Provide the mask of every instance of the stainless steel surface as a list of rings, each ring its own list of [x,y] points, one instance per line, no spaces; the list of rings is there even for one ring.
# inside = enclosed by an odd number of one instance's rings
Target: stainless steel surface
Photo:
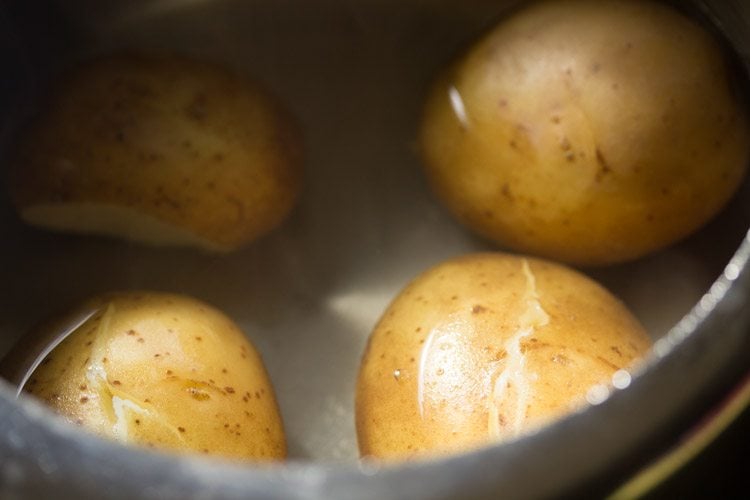
[[[91,437],[67,425],[26,397],[16,402],[13,387],[0,382],[0,497],[65,490],[85,497],[206,498],[405,498],[494,497],[501,491],[514,498],[534,497],[615,483],[653,452],[749,361],[748,270],[750,211],[747,182],[733,204],[698,235],[661,253],[630,264],[590,272],[629,304],[657,341],[646,367],[627,389],[612,394],[608,400],[525,439],[458,457],[386,468],[358,460],[353,422],[354,380],[366,337],[388,302],[407,281],[434,263],[461,253],[492,248],[457,225],[428,192],[413,145],[424,93],[436,70],[515,2],[473,1],[219,0],[108,2],[71,0],[0,5],[0,55],[2,63],[0,109],[5,109],[0,144],[10,149],[16,127],[33,113],[35,97],[56,70],[89,53],[131,46],[175,50],[217,59],[266,83],[290,107],[306,134],[306,187],[302,202],[284,227],[239,253],[217,257],[184,250],[142,248],[108,240],[46,234],[21,226],[3,198],[0,219],[4,266],[0,274],[6,293],[0,303],[0,355],[38,319],[96,292],[127,288],[147,288],[187,293],[216,304],[237,321],[262,352],[277,392],[288,435],[291,464],[266,468],[244,467],[196,457],[179,458],[126,448]],[[743,2],[716,1],[698,5],[730,37],[738,53],[750,60],[750,6]]]

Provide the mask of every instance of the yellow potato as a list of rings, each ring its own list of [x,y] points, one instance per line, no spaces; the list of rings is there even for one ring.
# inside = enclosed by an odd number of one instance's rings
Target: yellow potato
[[[189,297],[163,293],[128,292],[102,295],[83,304],[79,310],[98,309],[96,314],[53,350],[28,381],[25,390],[44,401],[69,420],[100,435],[126,443],[180,452],[204,453],[238,459],[265,460],[283,459],[286,453],[284,432],[274,393],[260,356],[248,340],[232,321],[213,307]],[[42,328],[60,328],[53,320]]]
[[[669,245],[696,230],[720,210],[736,190],[750,158],[750,130],[743,103],[720,45],[700,26],[663,4],[640,1],[606,0],[574,0],[531,3],[502,21],[437,80],[427,101],[420,134],[421,151],[429,180],[438,196],[462,222],[489,239],[513,249],[576,264],[601,265],[633,259]]]
[[[10,177],[10,195],[21,217],[28,223],[53,230],[105,234],[157,245],[189,245],[217,251],[234,250],[276,227],[288,214],[298,198],[301,182],[301,143],[296,129],[278,103],[259,85],[233,74],[219,66],[175,56],[137,55],[115,55],[96,59],[73,69],[53,90],[38,120],[23,134]]]
[[[356,425],[361,455],[385,459],[404,459],[462,451],[515,438],[581,407],[592,393],[597,397],[610,386],[613,376],[628,379],[627,369],[650,347],[650,339],[626,307],[601,286],[576,271],[551,262],[502,254],[473,254],[447,261],[422,274],[406,287],[388,308],[372,333],[361,364],[356,393]]]

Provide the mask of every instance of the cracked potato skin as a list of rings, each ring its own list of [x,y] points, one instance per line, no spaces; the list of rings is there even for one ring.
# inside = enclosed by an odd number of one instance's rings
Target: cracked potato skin
[[[580,273],[557,263],[499,253],[484,253],[454,258],[429,269],[407,285],[389,306],[372,332],[362,359],[356,390],[356,426],[361,455],[384,460],[404,460],[461,452],[518,437],[584,406],[588,390],[596,384],[609,385],[615,372],[630,369],[648,350],[652,342],[635,317],[606,289]]]
[[[213,251],[231,251],[248,244],[278,226],[288,216],[299,196],[302,182],[302,140],[294,122],[277,100],[257,83],[234,73],[220,65],[176,55],[141,53],[120,53],[103,56],[73,67],[52,87],[39,115],[22,136],[15,155],[9,180],[9,192],[21,218],[33,225],[61,231],[104,234],[156,245],[196,246]],[[161,224],[149,232],[142,229],[150,224]],[[105,212],[105,220],[88,221]]]
[[[737,189],[750,158],[750,131],[743,101],[738,97],[729,65],[720,45],[700,26],[666,6],[643,1],[577,0],[537,2],[512,13],[438,78],[427,100],[420,133],[420,149],[428,178],[437,195],[461,222],[485,237],[515,250],[579,265],[603,265],[635,259],[688,236],[718,212]]]
[[[181,295],[147,292],[125,292],[101,295],[80,306],[81,311],[97,308],[97,313],[53,350],[32,376],[24,389],[44,402],[68,420],[99,435],[125,443],[181,453],[200,453],[235,459],[258,461],[281,460],[287,453],[282,421],[272,386],[258,352],[233,322],[218,310],[200,301]],[[55,329],[53,319],[40,328]]]

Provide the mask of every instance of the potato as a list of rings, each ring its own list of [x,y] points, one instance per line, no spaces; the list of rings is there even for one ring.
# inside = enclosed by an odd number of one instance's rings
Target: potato
[[[427,101],[420,132],[420,148],[429,180],[437,195],[460,220],[481,235],[511,249],[580,265],[602,265],[631,260],[665,247],[696,231],[722,208],[738,187],[750,157],[749,127],[744,102],[738,97],[732,72],[719,44],[701,27],[665,5],[640,1],[604,0],[540,1],[515,11],[486,35],[436,81]]]
[[[398,295],[375,327],[363,356],[356,391],[356,426],[361,455],[389,460],[406,459],[464,451],[484,445],[506,441],[528,433],[583,406],[590,391],[605,391],[615,374],[627,378],[626,372],[650,347],[650,339],[626,307],[601,286],[581,274],[556,263],[499,253],[471,254],[442,263],[419,276]]]
[[[83,304],[79,310],[98,309],[97,313],[56,347],[31,376],[24,389],[44,401],[67,419],[97,434],[126,443],[179,452],[206,453],[230,458],[263,461],[285,458],[286,448],[282,422],[272,387],[259,354],[235,324],[223,314],[209,305],[188,297],[164,293],[124,292],[101,295]],[[41,332],[60,328],[59,322],[53,320],[43,326]]]
[[[157,245],[185,245],[225,252],[249,243],[278,225],[289,213],[297,199],[301,183],[301,147],[299,133],[279,104],[261,87],[219,66],[176,56],[133,54],[118,54],[100,58],[74,68],[53,90],[37,121],[22,136],[9,181],[11,197],[21,217],[30,224],[54,230],[104,234]]]

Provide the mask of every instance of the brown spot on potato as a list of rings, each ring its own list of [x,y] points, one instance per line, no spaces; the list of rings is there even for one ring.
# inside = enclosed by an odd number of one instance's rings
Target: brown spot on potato
[[[596,182],[600,182],[603,178],[607,174],[611,173],[611,169],[602,151],[598,148],[596,148],[596,156],[598,167],[595,177]]]
[[[472,314],[480,314],[486,312],[488,309],[486,307],[477,304],[472,307]]]
[[[604,364],[614,371],[618,371],[621,367],[613,363],[601,356],[596,356],[596,359],[603,364]]]
[[[510,186],[508,183],[504,183],[501,189],[501,191],[502,195],[510,201],[513,201],[514,199]]]
[[[573,363],[572,360],[563,354],[559,353],[550,358],[553,363],[559,364],[563,366],[569,366]]]
[[[194,96],[192,100],[185,109],[185,112],[188,117],[199,122],[203,121],[207,115],[207,98],[206,94],[199,92]]]

